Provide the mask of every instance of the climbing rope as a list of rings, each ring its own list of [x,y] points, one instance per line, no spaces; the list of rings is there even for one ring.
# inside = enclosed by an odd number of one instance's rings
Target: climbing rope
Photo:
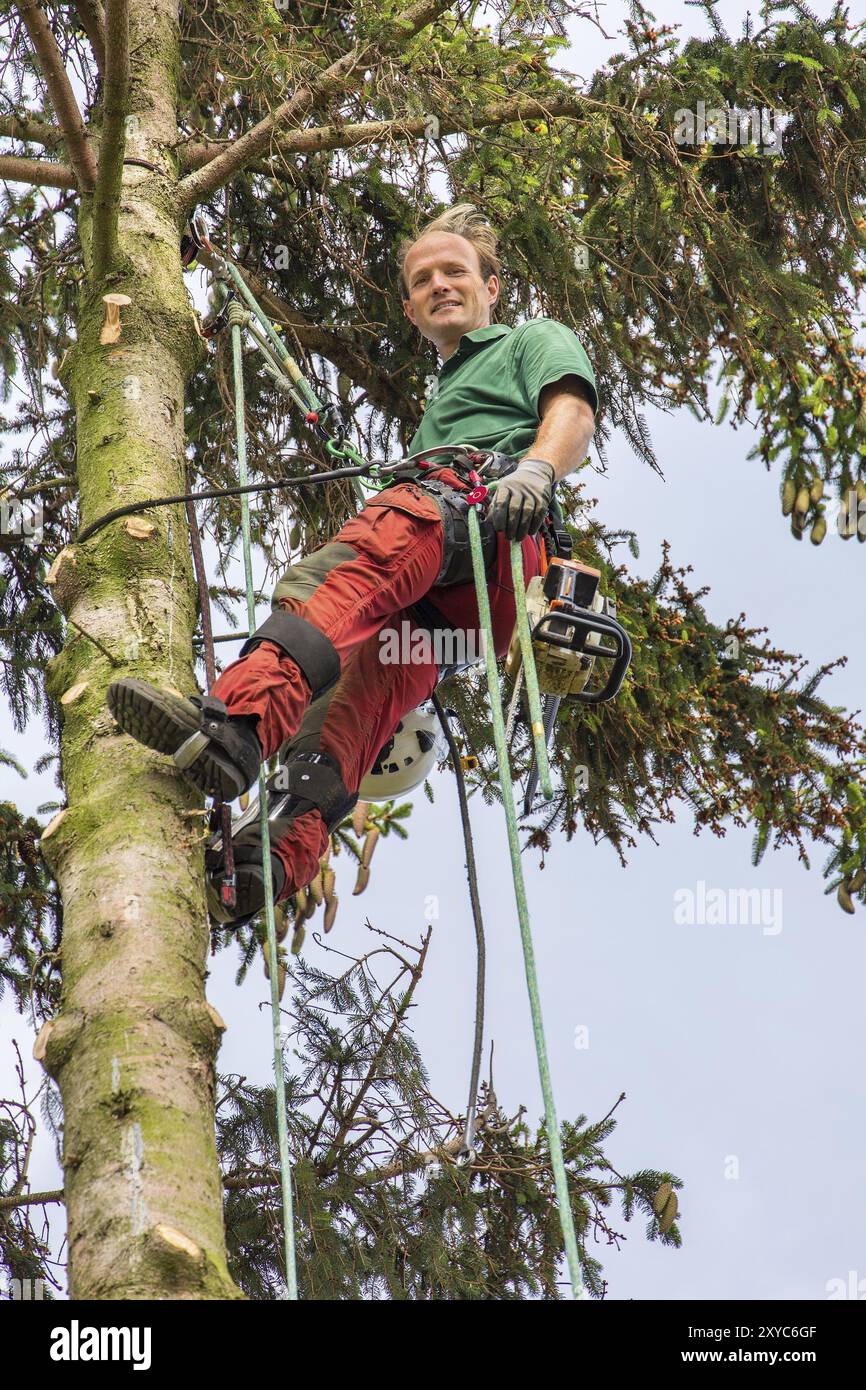
[[[373,463],[287,477],[262,483],[256,483],[230,488],[215,488],[150,499],[116,508],[105,514],[85,528],[76,536],[75,544],[81,544],[111,522],[124,516],[155,508],[189,502],[208,500],[229,496],[247,497],[253,493],[272,491],[294,485],[309,484],[321,484],[347,477],[356,477],[363,473],[374,475],[395,471],[404,461],[380,464]],[[291,451],[295,457],[314,457],[301,451]]]
[[[283,1041],[280,1022],[278,950],[274,909],[273,884],[270,862],[270,837],[268,817],[268,797],[266,768],[263,761],[259,771],[263,873],[265,892],[265,919],[268,945],[274,1055],[275,1093],[282,1197],[287,1295],[289,1300],[298,1300],[291,1161],[289,1155],[285,1087]],[[245,316],[239,305],[234,302],[229,306],[228,319],[231,331],[237,462],[239,482],[245,489],[247,481],[245,402],[242,369],[242,328]],[[256,630],[255,596],[252,569],[249,494],[245,490],[241,495],[241,524],[249,636]]]
[[[461,756],[442,703],[434,689],[431,698],[447,741],[453,768],[457,779],[458,795],[466,856],[466,866],[476,938],[476,998],[473,1055],[464,1134],[457,1155],[457,1163],[461,1166],[471,1163],[475,1156],[474,1147],[477,1099],[483,1041],[485,994],[486,948],[477,877],[475,856]]]
[[[506,821],[513,878],[540,1081],[544,1103],[546,1127],[561,1227],[572,1290],[575,1298],[584,1297],[577,1243],[550,1074],[518,836],[509,758],[504,725],[500,684],[495,655],[490,608],[479,523],[475,507],[469,507],[469,533],[479,615],[485,635],[484,652],[499,776]],[[527,693],[529,697],[536,755],[543,780],[547,760],[542,741],[543,726],[540,714],[537,679],[532,683],[535,672],[528,629],[521,545],[512,541],[511,552],[515,597],[524,663],[527,667]]]

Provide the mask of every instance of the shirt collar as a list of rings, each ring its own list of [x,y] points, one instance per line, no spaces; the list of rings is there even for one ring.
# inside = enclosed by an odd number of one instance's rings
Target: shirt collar
[[[443,365],[440,371],[440,378],[450,368],[457,365],[490,342],[506,335],[512,331],[509,326],[502,324],[494,324],[472,330],[462,335],[455,351]]]

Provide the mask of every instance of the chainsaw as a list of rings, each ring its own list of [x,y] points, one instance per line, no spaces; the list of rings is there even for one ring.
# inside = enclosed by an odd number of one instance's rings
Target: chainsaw
[[[531,578],[526,591],[526,606],[539,689],[546,697],[543,717],[544,741],[547,746],[562,699],[594,705],[616,698],[632,658],[632,645],[627,633],[617,620],[614,600],[600,593],[600,571],[562,556],[552,556],[544,574]],[[515,628],[506,659],[505,672],[515,680],[507,726],[509,734],[519,698],[523,675],[519,635]],[[524,799],[524,814],[528,813],[539,775],[534,757]],[[600,680],[590,680],[600,674]]]

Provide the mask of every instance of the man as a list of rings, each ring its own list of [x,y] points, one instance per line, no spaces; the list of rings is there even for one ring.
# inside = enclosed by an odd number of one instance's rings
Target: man
[[[183,697],[132,678],[111,685],[107,702],[122,729],[150,747],[177,758],[197,787],[230,800],[253,785],[263,759],[288,746],[288,790],[271,814],[271,863],[275,901],[282,901],[314,878],[331,832],[357,801],[357,789],[403,716],[428,699],[444,671],[433,661],[382,662],[379,636],[387,626],[444,624],[463,632],[479,627],[463,494],[473,484],[451,467],[426,467],[420,458],[417,479],[383,489],[327,543],[289,569],[275,589],[272,612],[205,697]],[[515,620],[509,542],[521,541],[526,581],[541,570],[537,534],[549,512],[555,483],[583,462],[592,436],[597,397],[592,369],[572,330],[550,319],[534,319],[513,329],[490,322],[501,291],[495,232],[472,204],[460,204],[436,218],[398,252],[403,310],[420,334],[437,347],[443,366],[420,427],[410,443],[410,457],[443,445],[466,444],[521,459],[497,484],[481,528],[496,656],[505,654]],[[237,905],[230,911],[220,901],[225,867],[221,852],[209,855],[209,905],[219,921],[247,921],[265,903],[259,821],[234,837]]]

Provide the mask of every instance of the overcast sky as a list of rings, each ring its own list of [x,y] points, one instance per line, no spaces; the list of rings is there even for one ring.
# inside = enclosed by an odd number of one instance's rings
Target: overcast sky
[[[679,1252],[646,1243],[641,1218],[626,1226],[613,1211],[610,1223],[627,1238],[618,1249],[599,1249],[612,1298],[826,1298],[832,1281],[866,1280],[866,1239],[862,1011],[865,911],[847,917],[823,891],[821,848],[807,873],[792,851],[768,852],[757,871],[750,866],[751,830],[694,836],[687,816],[635,850],[624,871],[612,850],[583,834],[555,844],[540,872],[536,855],[524,859],[557,1107],[561,1117],[599,1119],[626,1092],[606,1154],[620,1172],[668,1167],[685,1181],[680,1200],[683,1247]],[[626,440],[616,435],[608,448],[610,471],[593,482],[601,521],[636,530],[642,551],[632,570],[650,578],[667,538],[675,564],[693,564],[694,587],[709,584],[706,611],[720,624],[743,611],[782,648],[806,655],[813,667],[844,654],[848,664],[820,687],[825,700],[860,710],[866,686],[864,548],[830,533],[821,548],[794,542],[780,513],[777,477],[746,456],[756,439],[751,429],[699,424],[686,410],[670,416],[646,410],[664,481],[635,459]],[[435,805],[416,795],[408,842],[380,841],[368,892],[354,900],[346,859],[336,860],[341,907],[329,945],[360,954],[369,940],[363,921],[413,940],[424,930],[425,898],[438,894],[440,911],[413,1023],[436,1095],[456,1112],[464,1107],[473,1027],[474,943],[453,777],[434,776]],[[503,1105],[542,1114],[502,811],[472,799],[489,957],[487,1042],[495,1040],[495,1083]],[[234,987],[235,953],[216,959],[207,994],[229,1025],[218,1065],[262,1084],[272,1075],[267,986],[256,965],[242,989]],[[751,925],[678,925],[674,895],[702,884],[727,891],[763,889],[773,917]],[[584,77],[625,43],[607,44],[589,24],[572,25],[573,46],[562,62]],[[15,734],[0,713],[0,742],[30,768],[45,749],[39,720],[23,737]],[[4,789],[26,811],[58,795],[49,776],[20,782],[4,771]],[[29,1057],[33,1032],[7,1000],[0,1002],[2,1037],[19,1039],[34,1087],[42,1074]],[[707,32],[702,12],[667,1],[654,6],[658,21],[683,23],[682,34]],[[41,1140],[30,1173],[34,1189],[62,1183],[47,1141]],[[727,0],[722,9],[730,34],[737,35],[746,5]],[[15,1094],[8,1048],[0,1057],[0,1096]],[[617,29],[627,5],[600,6],[608,33]],[[305,954],[317,964],[334,965],[308,936]]]

